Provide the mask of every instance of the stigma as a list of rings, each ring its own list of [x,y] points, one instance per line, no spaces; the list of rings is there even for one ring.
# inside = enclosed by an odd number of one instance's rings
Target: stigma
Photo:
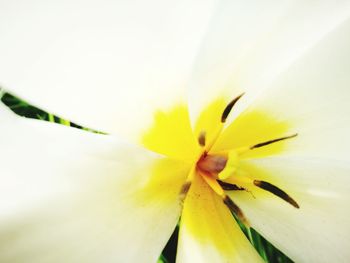
[[[223,156],[215,155],[210,155],[205,152],[204,152],[200,159],[198,160],[197,164],[197,168],[199,171],[207,174],[214,175],[218,174],[225,169],[227,162],[227,157]]]

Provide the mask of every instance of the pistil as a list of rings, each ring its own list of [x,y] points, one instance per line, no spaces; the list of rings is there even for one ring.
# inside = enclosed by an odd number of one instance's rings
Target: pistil
[[[217,174],[221,172],[225,167],[227,162],[227,158],[223,156],[217,155],[209,155],[206,153],[204,153],[197,163],[197,168],[205,173],[213,174]]]

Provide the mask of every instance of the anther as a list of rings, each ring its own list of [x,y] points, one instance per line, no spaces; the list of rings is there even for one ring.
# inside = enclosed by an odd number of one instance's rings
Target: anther
[[[200,146],[204,147],[206,143],[206,133],[205,131],[201,131],[198,138],[198,142]]]
[[[182,186],[179,194],[180,198],[181,201],[182,199],[182,202],[185,198],[191,186],[191,182],[189,181],[185,182]]]
[[[222,188],[223,190],[228,191],[245,191],[250,194],[251,194],[254,199],[256,198],[252,192],[246,188],[238,186],[238,185],[225,182],[221,181],[222,180],[217,179],[217,181]]]
[[[217,180],[217,181],[224,190],[229,191],[242,190],[246,191],[246,189],[242,187],[239,187],[238,185],[225,182],[221,181],[222,180]]]
[[[247,226],[249,226],[248,220],[246,218],[243,212],[233,201],[230,197],[226,195],[223,199],[224,204],[228,207],[231,212],[232,213],[243,223]]]
[[[275,143],[281,141],[293,138],[297,136],[298,135],[297,133],[289,136],[287,136],[271,140],[256,144],[250,147],[250,151],[251,150],[262,147]]]
[[[221,122],[224,123],[225,123],[225,122],[233,107],[236,103],[244,94],[243,92],[242,94],[241,94],[232,100],[225,108],[222,114],[221,118]]]
[[[285,192],[281,189],[276,186],[265,181],[255,180],[253,181],[254,185],[275,195],[287,202],[296,208],[298,208],[299,210],[300,207],[296,201]]]

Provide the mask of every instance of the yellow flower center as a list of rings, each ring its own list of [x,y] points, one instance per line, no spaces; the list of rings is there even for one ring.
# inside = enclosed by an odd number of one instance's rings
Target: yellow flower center
[[[290,132],[290,124],[278,121],[268,113],[252,111],[242,114],[225,129],[225,123],[230,113],[243,94],[241,94],[229,102],[222,98],[217,99],[205,109],[199,117],[193,131],[190,122],[187,107],[181,104],[178,105],[167,112],[159,111],[155,114],[155,120],[153,126],[145,132],[142,142],[147,148],[177,160],[181,160],[192,165],[192,169],[183,185],[180,195],[182,199],[185,199],[195,176],[200,176],[213,192],[219,196],[227,207],[243,222],[249,224],[243,212],[225,192],[230,191],[244,191],[251,192],[250,188],[259,188],[282,199],[298,209],[298,203],[275,184],[249,176],[236,176],[242,172],[240,165],[242,160],[255,157],[263,157],[280,152],[288,139],[296,138],[297,134]]]

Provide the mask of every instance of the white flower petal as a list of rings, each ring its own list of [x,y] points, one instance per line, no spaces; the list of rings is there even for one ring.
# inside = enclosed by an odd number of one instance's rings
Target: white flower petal
[[[275,158],[244,161],[241,165],[241,170],[252,179],[264,180],[272,183],[284,190],[299,203],[300,208],[296,209],[288,203],[273,195],[257,188],[250,188],[255,198],[248,192],[232,192],[231,197],[244,212],[253,227],[278,248],[296,262],[347,262],[350,257],[348,246],[350,227],[350,215],[349,206],[350,196],[348,186],[350,182],[350,164],[345,162],[308,158]]]
[[[256,96],[294,62],[328,33],[350,16],[350,1],[335,1],[326,0],[319,1],[225,1],[214,18],[196,62],[191,85],[190,108],[192,119],[195,120],[199,113],[215,98],[219,96],[225,96],[228,102],[241,93],[246,93],[240,102],[236,110],[237,114],[251,102]],[[236,114],[231,114],[230,119],[235,118]]]
[[[242,232],[229,210],[220,199],[198,175],[196,178],[192,185],[185,201],[184,208],[181,219],[177,259],[177,263],[198,262],[204,263],[236,262],[263,262],[259,255]]]
[[[279,123],[286,123],[288,127],[288,135],[298,133],[297,137],[285,143],[286,148],[283,152],[284,155],[306,156],[349,161],[350,151],[350,141],[349,137],[350,129],[349,121],[350,111],[350,76],[349,72],[350,64],[350,18],[340,26],[325,37],[306,54],[292,65],[272,83],[266,91],[254,102],[250,108],[240,116],[242,124],[245,117],[249,120],[249,115],[256,113],[264,114]],[[259,130],[254,128],[253,122],[250,130],[259,135]]]
[[[124,143],[110,136],[94,134],[75,129],[40,121],[21,119],[1,107],[1,122],[0,150],[1,166],[0,205],[0,262],[105,262],[155,262],[175,227],[180,213],[178,194],[189,168],[182,163],[163,158],[139,148]]]
[[[270,182],[284,190],[299,203],[301,209],[296,209],[279,198],[256,188],[250,189],[256,198],[255,200],[249,192],[234,192],[231,196],[239,205],[255,229],[296,262],[347,262],[350,257],[348,246],[350,227],[349,193],[350,173],[349,158],[350,154],[349,123],[350,77],[349,73],[350,63],[350,18],[327,34],[279,75],[245,112],[240,115],[240,123],[252,133],[252,141],[267,131],[262,129],[253,122],[246,123],[255,114],[264,114],[267,118],[272,120],[270,129],[274,132],[275,124],[287,124],[287,134],[299,133],[297,137],[284,142],[282,150],[278,152],[278,157],[271,158],[253,159],[242,161],[239,168],[240,175]],[[268,129],[268,121],[264,127]],[[224,145],[223,140],[220,145]]]
[[[145,122],[152,120],[151,116],[156,108],[163,107],[182,99],[186,82],[196,51],[212,12],[216,0],[170,1],[157,0],[145,1],[97,1],[93,0],[83,1],[77,0],[49,1],[36,0],[29,3],[25,1],[5,1],[0,4],[0,58],[0,85],[33,104],[86,127],[110,133],[117,132],[125,136],[136,136],[139,127],[145,128]]]

